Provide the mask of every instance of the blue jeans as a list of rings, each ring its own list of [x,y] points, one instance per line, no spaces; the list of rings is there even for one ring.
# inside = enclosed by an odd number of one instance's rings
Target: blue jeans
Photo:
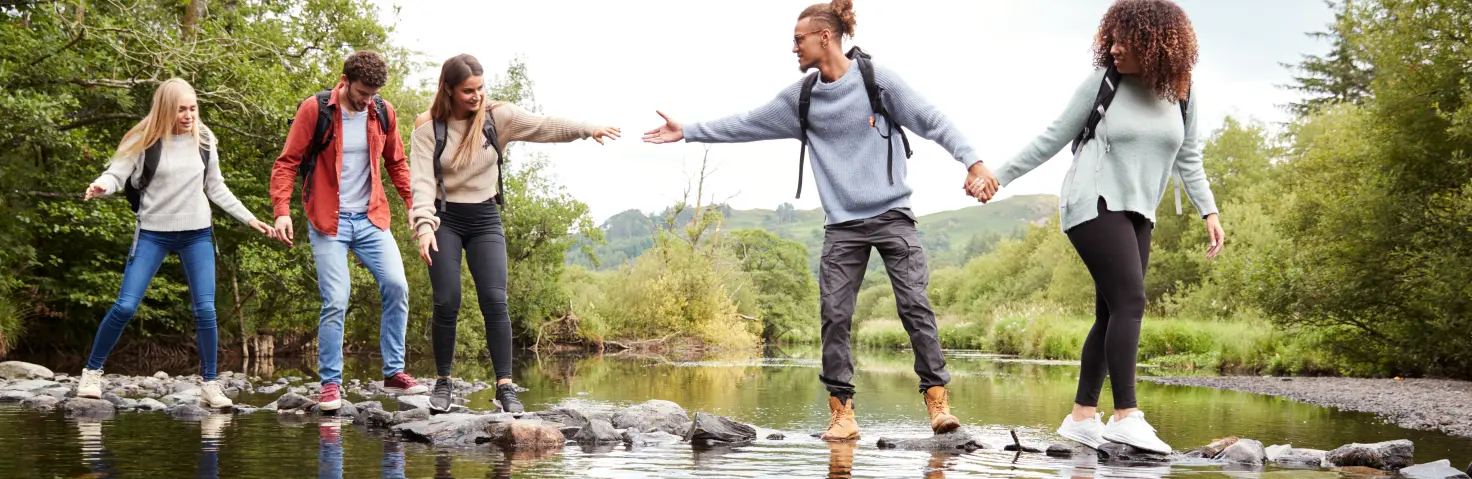
[[[134,315],[160,265],[170,252],[178,252],[190,291],[196,323],[197,344],[200,356],[202,378],[208,382],[216,377],[217,340],[216,313],[214,305],[215,285],[215,258],[211,230],[206,228],[192,231],[168,232],[140,231],[132,258],[127,263],[118,297],[99,326],[86,367],[95,370],[100,369],[118,340],[124,328]]]
[[[379,334],[384,377],[403,371],[405,356],[405,339],[408,307],[407,284],[400,253],[392,234],[373,225],[365,213],[341,213],[339,217],[338,234],[331,237],[310,226],[309,231],[323,305],[320,312],[318,333],[319,361],[318,368],[322,384],[333,383],[341,384],[344,319],[349,303],[351,281],[347,253],[354,252],[377,281],[381,298],[382,314]]]

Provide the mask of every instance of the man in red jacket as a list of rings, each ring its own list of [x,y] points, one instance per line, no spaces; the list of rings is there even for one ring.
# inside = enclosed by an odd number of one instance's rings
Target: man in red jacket
[[[308,98],[299,105],[282,153],[274,163],[270,187],[277,233],[289,247],[295,241],[289,205],[299,168],[304,174],[303,199],[323,303],[318,321],[319,373],[321,379],[320,410],[334,410],[340,407],[343,331],[351,284],[347,254],[353,251],[378,281],[382,304],[380,336],[385,391],[401,394],[422,394],[428,391],[404,371],[407,286],[401,256],[390,230],[390,208],[381,182],[380,157],[402,200],[410,202],[410,172],[393,108],[376,94],[387,81],[387,68],[380,54],[362,50],[346,58],[340,83],[334,88]],[[321,119],[323,135],[314,139]]]

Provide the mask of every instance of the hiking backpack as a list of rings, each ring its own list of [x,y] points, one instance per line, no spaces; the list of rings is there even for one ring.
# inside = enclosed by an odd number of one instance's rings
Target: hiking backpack
[[[331,128],[332,120],[337,113],[336,108],[330,104],[332,90],[328,89],[315,94],[318,115],[311,141],[298,167],[298,176],[303,179],[303,202],[310,193],[311,178],[314,171],[318,155],[335,140],[335,130]],[[376,94],[373,98],[374,108],[378,115],[381,132],[386,135],[390,133],[392,126],[388,116],[386,102]],[[295,118],[289,118],[287,124],[289,129]]]
[[[870,56],[855,46],[845,55],[851,60],[855,62],[860,71],[872,111],[869,121],[871,127],[876,128],[876,116],[883,116],[887,127],[888,132],[879,135],[888,142],[897,129],[902,140],[907,160],[913,154],[902,126],[898,127],[884,105],[882,96],[883,90],[877,85]],[[804,79],[801,89],[798,104],[798,116],[801,134],[801,147],[799,161],[799,172],[797,198],[801,195],[804,164],[808,140],[808,113],[811,102],[811,93],[818,79],[820,72],[814,72]],[[894,184],[893,165],[893,143],[888,143],[887,166],[890,186]]]
[[[447,141],[447,125],[443,120],[433,119],[433,126],[435,145],[433,160],[434,164],[434,173],[439,194],[436,207],[440,211],[444,211],[444,202],[448,200],[443,178],[443,169],[441,157]],[[498,180],[496,200],[497,205],[504,208],[504,183],[505,173],[503,167],[503,155],[499,148],[498,134],[495,128],[492,112],[488,110],[482,125],[482,131],[485,141],[483,148],[492,148],[496,151]],[[469,134],[461,141],[469,141]]]
[[[1072,141],[1071,152],[1076,155],[1079,149],[1090,140],[1094,138],[1098,126],[1115,95],[1117,87],[1121,79],[1121,75],[1114,66],[1110,66],[1106,70],[1097,93],[1093,108],[1090,113],[1085,126]],[[1177,214],[1182,214],[1181,195],[1181,177],[1176,173],[1175,178],[1175,204]],[[1189,101],[1189,93],[1188,98],[1178,102],[1184,126],[1187,120],[1187,113]]]
[[[141,199],[157,169],[161,156],[163,143],[161,139],[148,147],[144,152],[144,158],[141,175],[137,180],[137,185],[131,180],[124,181],[125,195],[132,211],[136,214],[141,209]],[[205,167],[206,184],[208,174],[209,150],[204,145],[200,145],[199,152]]]

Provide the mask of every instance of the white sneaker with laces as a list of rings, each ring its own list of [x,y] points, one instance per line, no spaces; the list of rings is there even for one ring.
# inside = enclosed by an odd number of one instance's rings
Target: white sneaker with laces
[[[103,370],[92,370],[84,368],[76,393],[76,397],[83,398],[100,399],[102,393],[103,381]]]
[[[233,406],[233,401],[224,395],[218,381],[204,381],[201,385],[201,393],[200,397],[210,408],[223,408]]]
[[[1122,419],[1116,420],[1112,417],[1104,429],[1103,438],[1108,441],[1132,446],[1137,448],[1162,454],[1169,454],[1173,452],[1170,446],[1158,438],[1155,429],[1145,420],[1143,411],[1135,411]]]
[[[1099,420],[1100,414],[1082,421],[1074,421],[1071,414],[1065,417],[1057,431],[1059,435],[1067,439],[1095,449],[1103,445],[1106,441],[1103,435],[1105,428],[1104,424]]]

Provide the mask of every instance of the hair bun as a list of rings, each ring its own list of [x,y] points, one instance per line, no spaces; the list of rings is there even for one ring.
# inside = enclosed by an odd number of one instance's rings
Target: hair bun
[[[852,37],[855,32],[857,23],[852,0],[832,0],[831,5],[833,12],[838,18],[841,24],[842,33]]]

